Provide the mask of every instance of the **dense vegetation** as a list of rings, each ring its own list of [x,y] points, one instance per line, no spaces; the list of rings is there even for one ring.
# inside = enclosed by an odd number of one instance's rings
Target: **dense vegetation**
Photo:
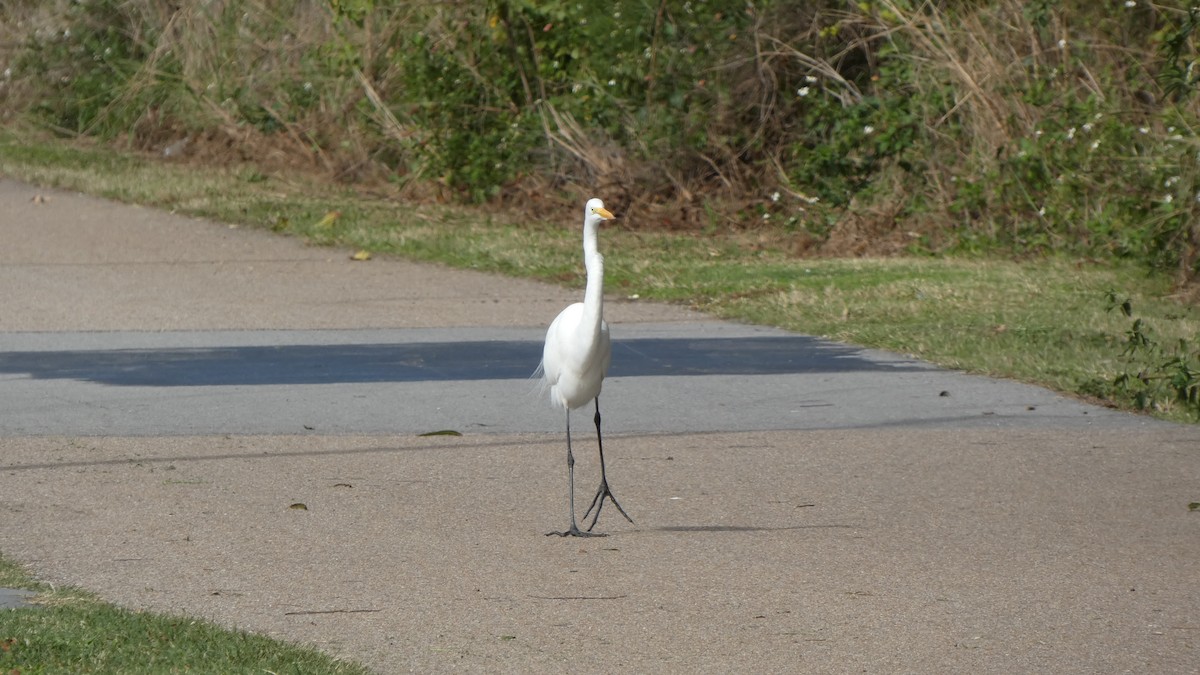
[[[600,4],[566,0],[421,1],[375,0],[227,0],[195,4],[149,0],[7,1],[2,8],[7,57],[2,93],[6,120],[25,112],[56,131],[121,141],[135,148],[224,160],[253,158],[310,167],[349,182],[391,180],[414,197],[556,205],[594,191],[621,205],[635,227],[769,227],[785,235],[798,252],[993,251],[1129,257],[1188,280],[1197,276],[1200,245],[1195,30],[1200,16],[1184,2],[941,1],[619,0]]]

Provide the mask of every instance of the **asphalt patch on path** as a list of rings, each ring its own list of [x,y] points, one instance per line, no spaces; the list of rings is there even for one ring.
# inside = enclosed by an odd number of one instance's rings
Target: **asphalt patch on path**
[[[530,341],[439,342],[93,350],[49,351],[24,351],[0,353],[0,373],[26,375],[35,379],[69,379],[115,386],[181,386],[294,385],[512,379],[527,378],[541,358],[542,344]],[[861,349],[804,336],[746,338],[646,338],[613,342],[614,359],[609,377],[802,374],[881,371],[908,372],[922,369],[906,363],[887,363],[863,358]]]

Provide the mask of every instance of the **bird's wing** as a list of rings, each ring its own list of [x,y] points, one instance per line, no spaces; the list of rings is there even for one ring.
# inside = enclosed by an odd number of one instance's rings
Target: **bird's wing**
[[[548,385],[553,386],[558,383],[566,363],[571,359],[574,346],[572,339],[579,323],[583,308],[582,303],[574,303],[561,311],[551,324],[547,331],[543,352],[543,357],[541,367],[544,378]]]

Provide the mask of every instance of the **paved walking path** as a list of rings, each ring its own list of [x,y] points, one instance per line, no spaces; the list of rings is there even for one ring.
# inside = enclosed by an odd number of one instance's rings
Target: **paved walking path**
[[[319,646],[386,672],[461,670],[525,672],[1200,672],[1200,515],[1186,508],[1200,497],[1200,430],[1093,407],[1034,387],[947,372],[907,358],[760,328],[721,323],[682,308],[609,299],[615,362],[602,399],[612,487],[638,524],[606,510],[598,527],[613,536],[585,541],[541,536],[566,524],[562,416],[547,407],[531,381],[545,324],[579,292],[396,260],[349,261],[348,252],[0,179],[0,550],[52,581],[82,585],[126,606],[187,613]],[[596,470],[588,410],[576,414],[579,492],[591,493]],[[447,428],[464,436],[420,436]]]

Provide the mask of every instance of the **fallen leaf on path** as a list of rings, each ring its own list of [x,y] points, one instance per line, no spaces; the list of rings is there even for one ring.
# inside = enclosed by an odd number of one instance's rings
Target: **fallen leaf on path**
[[[369,251],[365,250],[360,250],[351,256],[351,259],[355,261],[366,261],[371,259],[372,255]]]

